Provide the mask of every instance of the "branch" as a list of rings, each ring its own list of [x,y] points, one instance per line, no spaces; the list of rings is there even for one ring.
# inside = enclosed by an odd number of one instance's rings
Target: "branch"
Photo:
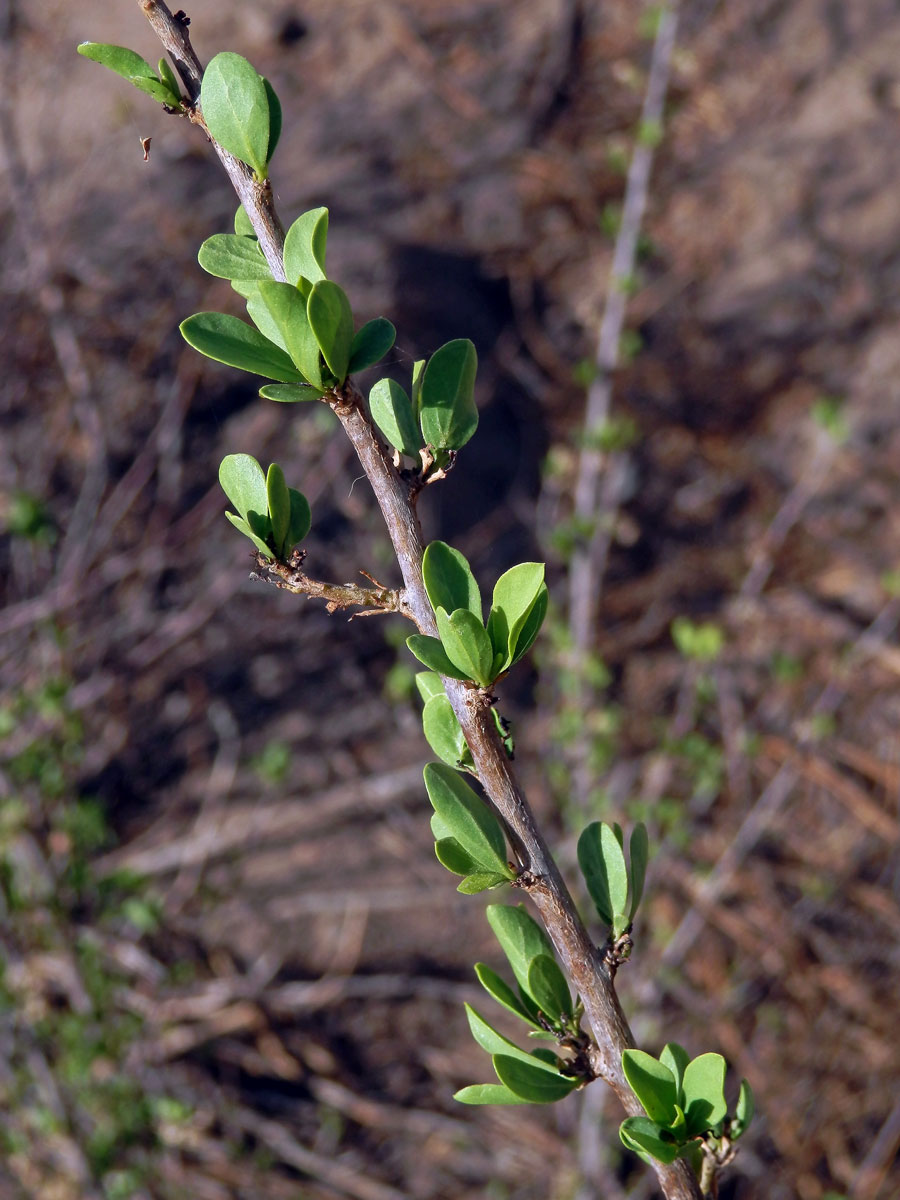
[[[589,388],[584,423],[585,444],[580,454],[574,494],[575,516],[594,522],[588,545],[578,547],[573,555],[570,576],[570,627],[575,648],[583,653],[593,647],[603,577],[613,534],[612,525],[621,494],[624,472],[621,456],[603,453],[596,445],[596,437],[608,420],[628,297],[627,281],[633,277],[640,231],[647,201],[650,174],[654,157],[654,139],[639,136],[629,165],[620,227],[617,235],[595,360],[598,374]],[[678,0],[671,0],[660,14],[639,128],[647,132],[661,127],[678,19]]]
[[[621,1052],[634,1043],[600,952],[592,943],[517,780],[494,726],[489,696],[471,684],[445,678],[446,692],[469,746],[482,786],[507,828],[522,870],[522,884],[534,903],[581,999],[598,1045],[593,1064],[600,1077],[613,1087],[629,1116],[644,1112],[623,1076]],[[362,396],[350,380],[330,403],[355,449],[382,511],[404,579],[406,610],[422,633],[437,637],[437,628],[422,576],[423,538],[407,482],[402,478],[377,437],[364,409]],[[213,143],[256,231],[276,279],[283,280],[283,231],[273,205],[271,189],[247,180],[247,169]],[[202,70],[181,21],[176,21],[162,0],[137,0],[190,89],[192,101],[197,98]],[[696,1179],[685,1161],[669,1165],[653,1164],[666,1200],[701,1200]]]
[[[309,597],[326,600],[328,613],[347,608],[360,608],[365,611],[353,615],[364,616],[380,613],[396,613],[412,618],[406,606],[404,593],[384,587],[373,580],[377,587],[373,589],[354,584],[334,584],[312,579],[301,570],[304,552],[294,550],[290,563],[274,562],[258,554],[256,560],[258,568],[277,578],[266,579],[278,588]]]

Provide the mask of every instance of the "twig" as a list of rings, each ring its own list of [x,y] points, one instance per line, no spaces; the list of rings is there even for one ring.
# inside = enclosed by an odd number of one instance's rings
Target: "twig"
[[[622,1051],[634,1043],[600,952],[592,943],[517,780],[496,730],[489,697],[471,685],[454,680],[444,680],[446,692],[461,726],[484,790],[505,824],[521,867],[533,881],[528,891],[581,999],[598,1044],[596,1064],[601,1076],[614,1088],[628,1115],[638,1115],[644,1111],[625,1079],[621,1064]],[[352,442],[384,516],[403,577],[408,611],[422,633],[437,636],[436,624],[422,576],[423,541],[408,489],[368,421],[360,392],[349,380],[331,405]],[[253,184],[246,169],[216,148],[242,201],[276,279],[283,279],[281,225],[274,211],[271,189]],[[199,65],[183,30],[163,3],[152,0],[137,0],[156,31],[164,33],[163,41],[182,75],[195,90]],[[684,1161],[669,1165],[653,1164],[667,1200],[698,1200],[700,1194],[693,1173]]]
[[[596,438],[608,420],[612,396],[613,376],[619,361],[619,348],[628,300],[627,282],[633,277],[640,231],[647,202],[649,179],[654,157],[654,138],[638,136],[628,171],[620,227],[617,235],[596,354],[596,376],[589,388],[584,421],[585,442],[580,453],[574,493],[575,517],[592,522],[592,532],[586,544],[577,547],[571,559],[569,621],[574,647],[581,653],[593,648],[603,577],[613,532],[614,516],[621,493],[625,465],[623,455],[605,454],[596,446]],[[657,129],[662,121],[678,18],[678,0],[672,0],[660,13],[641,118],[641,131]]]
[[[256,557],[258,568],[277,578],[269,580],[278,588],[312,598],[326,599],[327,612],[332,613],[340,609],[355,607],[365,610],[355,616],[364,616],[382,613],[397,613],[412,618],[406,609],[403,593],[379,585],[375,590],[352,584],[339,585],[311,579],[299,568],[303,558],[296,550],[290,564],[267,560],[261,556]]]

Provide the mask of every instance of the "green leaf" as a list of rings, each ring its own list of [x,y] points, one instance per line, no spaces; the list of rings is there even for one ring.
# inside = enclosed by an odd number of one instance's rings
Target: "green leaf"
[[[502,1054],[495,1054],[492,1059],[495,1071],[500,1081],[514,1093],[531,1103],[552,1103],[565,1097],[578,1086],[578,1081],[544,1069],[537,1059],[527,1062]]]
[[[242,204],[236,209],[234,220],[234,231],[236,235],[256,237],[256,233],[254,229],[251,221]]]
[[[461,763],[468,748],[461,728],[448,699],[442,690],[440,694],[434,696],[425,703],[422,715],[423,730],[425,737],[434,753],[445,763],[455,768]]]
[[[273,559],[273,552],[269,545],[250,528],[249,524],[240,517],[230,512],[226,511],[226,518],[242,533],[252,541],[257,550],[269,559]]]
[[[588,889],[602,920],[613,928],[616,937],[622,930],[617,929],[618,920],[625,910],[627,900],[628,880],[624,856],[613,829],[605,823],[593,822],[582,832],[578,842],[578,861]]]
[[[438,860],[446,869],[455,874],[465,876],[478,872],[480,864],[475,861],[462,847],[454,837],[438,837],[435,843],[435,853]]]
[[[523,1050],[496,1030],[467,1002],[465,1008],[470,1029],[475,1040],[481,1048],[491,1055],[502,1054],[533,1066],[540,1071],[559,1076],[559,1071],[556,1056],[552,1054],[550,1063],[535,1058],[533,1054]]]
[[[661,1063],[671,1071],[676,1081],[677,1094],[680,1102],[682,1095],[682,1084],[684,1071],[690,1060],[688,1053],[680,1044],[672,1042],[665,1045],[659,1057]]]
[[[423,435],[427,443],[437,450],[458,450],[472,437],[478,424],[478,413],[474,401],[474,386],[477,367],[477,357],[474,346],[468,339],[457,339],[446,344],[436,351],[427,363],[422,380],[419,415]]]
[[[214,276],[231,280],[260,280],[271,279],[271,273],[256,239],[232,234],[216,234],[203,241],[198,254],[198,261],[203,269]]]
[[[683,1103],[689,1136],[699,1134],[718,1125],[727,1114],[727,1106],[724,1094],[726,1067],[725,1059],[718,1053],[706,1053],[692,1060],[684,1070],[683,1085]]]
[[[351,347],[348,370],[350,374],[364,369],[380,361],[390,350],[395,343],[396,333],[394,325],[384,317],[377,317],[364,324],[354,335]]]
[[[441,541],[432,541],[425,550],[422,567],[424,583],[430,601],[435,612],[440,606],[450,613],[460,609],[469,609],[481,622],[482,618],[482,602],[479,588],[466,559],[460,552]]]
[[[649,1161],[648,1156],[663,1163],[672,1163],[678,1156],[679,1148],[673,1141],[666,1137],[666,1131],[650,1118],[636,1116],[627,1118],[620,1125],[620,1138],[624,1145],[640,1155],[644,1161]]]
[[[260,387],[259,394],[262,398],[283,403],[289,403],[309,401],[319,399],[321,395],[321,389],[313,387],[307,384],[271,384]]]
[[[459,1102],[471,1105],[521,1105],[529,1103],[501,1084],[482,1084],[468,1086],[454,1093],[453,1098]]]
[[[389,444],[408,457],[417,458],[421,442],[421,436],[413,414],[411,403],[404,389],[392,379],[385,378],[377,382],[369,392],[370,413],[374,422]]]
[[[416,673],[415,682],[424,705],[434,696],[445,695],[443,684],[440,677],[436,672],[427,671]]]
[[[528,993],[544,1014],[553,1024],[562,1024],[573,1016],[573,1006],[567,982],[555,959],[547,955],[539,955],[530,962],[528,973]]]
[[[338,382],[342,383],[347,375],[353,335],[353,318],[349,301],[343,290],[334,282],[323,279],[314,284],[307,302],[309,323],[326,363]]]
[[[174,97],[180,99],[181,93],[181,85],[179,80],[173,69],[165,57],[160,57],[158,64],[158,75],[163,85],[171,92]]]
[[[497,818],[484,803],[464,781],[458,772],[443,764],[429,763],[424,770],[425,783],[431,804],[450,834],[471,857],[484,868],[497,871],[509,878],[514,876],[507,864],[506,840]]]
[[[289,282],[296,284],[301,277],[313,283],[326,279],[325,260],[329,217],[327,207],[310,210],[302,214],[293,222],[286,235],[283,258],[286,277]]]
[[[262,303],[279,332],[287,352],[302,375],[314,388],[321,389],[323,385],[319,355],[319,345],[308,319],[306,305],[298,289],[293,285],[266,279],[257,285],[257,292]]]
[[[626,1049],[622,1056],[622,1065],[626,1079],[650,1118],[666,1126],[675,1118],[675,1107],[679,1098],[675,1077],[669,1068],[645,1052],[635,1049]]]
[[[233,316],[214,312],[205,312],[191,316],[181,323],[180,328],[182,335],[188,343],[201,353],[219,362],[285,383],[305,381],[286,353],[253,327]]]
[[[285,558],[286,544],[290,526],[291,506],[290,497],[282,468],[276,463],[272,463],[269,468],[266,479],[268,513],[271,522],[273,543],[277,558],[281,559]]]
[[[459,669],[466,673],[466,678],[473,680],[483,687],[489,686],[492,680],[491,672],[493,657],[490,641],[480,618],[467,609],[461,608],[448,615],[445,609],[439,607],[435,613],[441,642],[451,662]]]
[[[267,149],[266,162],[270,163],[282,132],[283,116],[280,101],[273,87],[267,78],[261,76],[266,94],[269,116],[269,136]]]
[[[544,563],[522,563],[505,572],[498,580],[493,591],[492,603],[487,628],[496,659],[503,659],[499,671],[505,670],[511,663],[521,631],[529,614],[536,603],[544,581]]]
[[[260,180],[266,179],[270,133],[269,99],[263,79],[246,59],[235,53],[225,51],[214,56],[206,67],[201,84],[200,102],[203,116],[210,135],[221,147],[252,168]]]
[[[268,498],[265,476],[259,463],[254,457],[246,454],[232,454],[225,457],[220,464],[219,477],[220,486],[245,522],[256,524],[252,517],[268,519]]]
[[[474,968],[479,981],[487,992],[501,1005],[536,1029],[540,1027],[521,1000],[509,985],[487,965],[482,963],[476,963]]]
[[[287,538],[287,546],[288,550],[302,541],[307,535],[311,526],[311,512],[308,500],[302,493],[293,488],[288,488],[290,503],[290,517]]]
[[[414,634],[407,638],[406,644],[416,658],[432,671],[442,676],[462,680],[468,678],[461,671],[452,664],[447,656],[439,639],[425,635]]]
[[[747,1080],[742,1079],[734,1117],[731,1124],[731,1139],[736,1139],[743,1135],[754,1117],[755,1105],[752,1090]]]
[[[488,921],[509,962],[516,980],[523,992],[528,993],[530,963],[540,955],[553,956],[553,948],[546,934],[521,905],[514,906],[496,904],[487,906],[486,913]]]
[[[543,585],[539,592],[534,604],[520,630],[510,666],[516,664],[530,649],[538,634],[545,618],[548,606],[549,595],[547,587]]]
[[[504,884],[510,884],[510,878],[508,874],[501,874],[497,872],[482,872],[468,874],[457,887],[458,892],[464,894],[476,894],[486,890],[493,889]]]
[[[116,45],[88,42],[83,42],[76,48],[79,54],[110,69],[159,102],[176,108],[179,103],[179,90],[176,86],[174,93],[166,83],[159,80],[150,64],[134,51]]]
[[[629,922],[633,921],[643,895],[649,854],[649,842],[646,827],[642,822],[638,822],[632,832],[629,844],[629,852],[631,868],[631,895],[629,911]]]

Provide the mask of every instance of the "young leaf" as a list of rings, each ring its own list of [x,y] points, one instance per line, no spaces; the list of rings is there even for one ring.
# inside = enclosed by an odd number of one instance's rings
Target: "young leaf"
[[[292,360],[305,379],[315,388],[322,388],[323,384],[319,355],[319,345],[308,319],[306,305],[298,289],[293,285],[266,279],[257,285],[258,296],[278,330],[285,347]]]
[[[477,976],[484,989],[500,1004],[521,1019],[536,1029],[540,1028],[518,996],[506,982],[489,967],[482,963],[476,963],[474,968]]]
[[[441,642],[451,662],[458,668],[466,673],[466,678],[473,680],[483,687],[489,686],[492,681],[491,673],[493,657],[491,645],[486,631],[480,619],[467,609],[461,608],[448,615],[445,609],[439,607],[435,613]]]
[[[498,820],[486,805],[464,781],[458,772],[443,764],[429,763],[424,770],[425,785],[431,804],[450,834],[471,857],[484,868],[495,870],[509,878],[514,876],[507,864],[506,841]]]
[[[629,911],[629,922],[633,921],[639,906],[643,894],[649,855],[649,843],[646,827],[642,822],[638,822],[632,832],[629,844],[629,851],[631,867],[631,895]]]
[[[478,415],[474,400],[474,385],[477,366],[477,357],[474,346],[468,339],[457,339],[442,346],[428,361],[422,380],[419,416],[424,440],[436,450],[458,450],[471,438],[477,426]]]
[[[160,57],[158,64],[158,75],[161,82],[172,94],[172,95],[180,100],[181,92],[181,87],[180,82],[174,71],[168,61],[165,57]]]
[[[347,375],[353,335],[353,318],[348,298],[339,285],[328,280],[321,280],[313,286],[306,304],[309,323],[326,363],[338,382],[342,383]]]
[[[254,457],[246,454],[230,454],[222,460],[219,470],[219,482],[226,495],[246,523],[250,520],[250,513],[266,519],[268,512],[268,500],[265,476],[260,465]]]
[[[496,656],[503,659],[500,670],[505,670],[511,663],[522,628],[537,599],[544,581],[544,563],[522,563],[505,572],[498,580],[494,589],[487,629]]]
[[[425,635],[414,634],[407,638],[406,644],[415,657],[432,671],[444,676],[464,681],[468,677],[451,663],[439,639]]]
[[[377,317],[364,324],[355,334],[352,341],[348,369],[350,374],[364,369],[378,362],[387,354],[394,344],[396,331],[392,323],[383,317]]]
[[[525,910],[523,906],[512,906],[495,904],[487,906],[486,913],[488,921],[509,962],[517,982],[524,993],[528,994],[528,974],[531,962],[540,955],[553,956],[553,949],[546,934]]]
[[[311,526],[311,512],[309,503],[306,497],[296,489],[288,488],[290,503],[290,516],[286,546],[286,551],[290,549],[305,539]]]
[[[500,1054],[517,1059],[544,1072],[560,1075],[556,1057],[551,1053],[551,1062],[535,1061],[535,1055],[523,1050],[492,1027],[473,1007],[466,1003],[465,1008],[470,1030],[477,1044],[490,1055]]]
[[[539,955],[530,962],[528,973],[528,993],[544,1014],[553,1024],[561,1024],[572,1017],[573,1007],[567,982],[555,959],[547,955]]]
[[[414,361],[412,371],[410,396],[414,411],[418,419],[419,414],[421,410],[421,392],[422,380],[426,363],[426,359]]]
[[[203,269],[214,276],[231,280],[271,280],[271,273],[255,237],[240,236],[233,234],[216,234],[204,241],[198,253],[198,261]]]
[[[435,696],[445,695],[444,688],[439,675],[434,672],[427,671],[416,673],[415,682],[424,705]]]
[[[492,1058],[495,1071],[501,1082],[511,1091],[532,1103],[552,1103],[565,1097],[578,1086],[578,1081],[544,1069],[536,1060],[525,1062],[510,1056],[498,1054]]]
[[[468,1086],[454,1093],[453,1098],[459,1102],[471,1105],[523,1105],[529,1103],[501,1084],[482,1084]]]
[[[616,926],[625,909],[627,899],[628,881],[624,855],[612,828],[605,823],[593,822],[582,833],[578,842],[578,859],[588,890],[602,920],[612,927],[617,937],[620,931]]]
[[[620,1126],[620,1138],[626,1147],[639,1154],[644,1161],[655,1159],[663,1163],[672,1163],[678,1156],[679,1148],[663,1128],[651,1119],[646,1117],[634,1116],[625,1119]]]
[[[179,89],[175,89],[174,93],[166,83],[159,80],[150,65],[137,53],[126,48],[114,45],[89,42],[83,42],[77,48],[77,52],[87,58],[109,68],[160,103],[176,108],[180,103]]]
[[[266,162],[270,163],[281,135],[283,119],[282,108],[278,97],[268,79],[261,76],[265,90],[268,104],[269,120],[269,136],[267,149]]]
[[[622,1056],[623,1071],[629,1084],[650,1118],[664,1126],[669,1124],[675,1117],[675,1107],[679,1098],[675,1077],[669,1068],[645,1052],[634,1049],[626,1049]]]
[[[548,606],[549,593],[545,583],[540,589],[537,597],[520,630],[512,657],[511,665],[515,665],[530,649],[538,634],[545,618]]]
[[[706,1053],[692,1060],[685,1069],[682,1086],[683,1094],[683,1103],[689,1136],[697,1135],[715,1127],[726,1116],[727,1106],[724,1094],[726,1063],[720,1054]]]
[[[200,102],[203,116],[211,137],[224,149],[252,168],[260,180],[266,179],[270,133],[269,99],[263,79],[246,59],[235,53],[225,51],[214,56],[206,67],[201,84]]]
[[[455,768],[462,762],[468,748],[461,728],[448,699],[442,690],[440,694],[429,699],[423,708],[422,719],[424,735],[434,753],[445,763]]]
[[[676,1081],[677,1093],[680,1101],[682,1094],[682,1083],[685,1069],[690,1061],[687,1051],[679,1044],[673,1042],[665,1045],[659,1057],[660,1062],[671,1071]]]
[[[467,876],[477,872],[480,866],[462,847],[454,837],[438,837],[435,843],[435,853],[438,860],[446,869],[455,874],[463,876]]]
[[[192,315],[180,324],[181,334],[188,343],[201,353],[219,362],[285,383],[304,382],[304,378],[285,352],[250,325],[230,315],[213,312],[206,312]]]
[[[301,277],[313,284],[326,278],[325,263],[328,223],[328,208],[317,208],[305,212],[294,221],[286,234],[283,259],[286,277],[289,282],[296,284]]]
[[[441,541],[432,541],[424,552],[422,568],[425,587],[435,613],[440,606],[450,613],[460,609],[469,609],[481,622],[482,618],[482,607],[480,591],[466,559],[460,552]]]
[[[280,560],[285,557],[286,545],[290,527],[291,509],[290,495],[287,487],[282,468],[276,463],[272,463],[269,468],[266,478],[266,485],[268,512],[271,523],[273,544],[277,556]]]
[[[732,1121],[730,1131],[732,1139],[736,1139],[743,1135],[752,1120],[755,1110],[753,1094],[747,1079],[742,1079],[734,1117]]]
[[[486,890],[493,889],[501,885],[510,883],[510,878],[508,874],[501,874],[497,872],[485,871],[479,871],[467,875],[457,887],[457,892],[464,894],[476,894]]]
[[[262,398],[283,403],[289,403],[309,401],[320,398],[321,389],[305,384],[277,384],[265,385],[259,389],[259,394]]]
[[[374,422],[391,446],[409,457],[416,458],[421,444],[421,436],[413,414],[411,403],[404,389],[392,379],[385,378],[377,382],[369,392],[370,413]]]
[[[269,559],[273,559],[273,551],[264,540],[253,531],[248,523],[240,517],[231,512],[225,511],[226,518],[242,533],[252,541],[257,550]]]

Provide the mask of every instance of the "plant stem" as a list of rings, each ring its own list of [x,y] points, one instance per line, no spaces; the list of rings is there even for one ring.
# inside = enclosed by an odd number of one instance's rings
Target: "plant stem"
[[[620,1061],[623,1050],[634,1043],[600,952],[590,939],[512,769],[493,722],[490,697],[470,684],[447,679],[444,686],[469,746],[483,789],[507,828],[523,873],[522,885],[532,899],[581,999],[598,1046],[592,1064],[598,1075],[613,1087],[629,1115],[640,1115],[643,1110],[624,1078]],[[422,633],[437,636],[437,628],[422,576],[423,547],[421,530],[407,483],[400,476],[369,422],[359,390],[349,381],[331,404],[355,449],[384,516],[405,584],[404,606]],[[283,230],[273,206],[271,188],[258,186],[247,169],[213,143],[254,227],[275,278],[283,280]],[[176,21],[162,0],[137,0],[170,55],[193,100],[198,96],[202,68],[192,49],[182,22]],[[671,1165],[653,1164],[666,1200],[701,1200],[696,1178],[683,1160]]]

